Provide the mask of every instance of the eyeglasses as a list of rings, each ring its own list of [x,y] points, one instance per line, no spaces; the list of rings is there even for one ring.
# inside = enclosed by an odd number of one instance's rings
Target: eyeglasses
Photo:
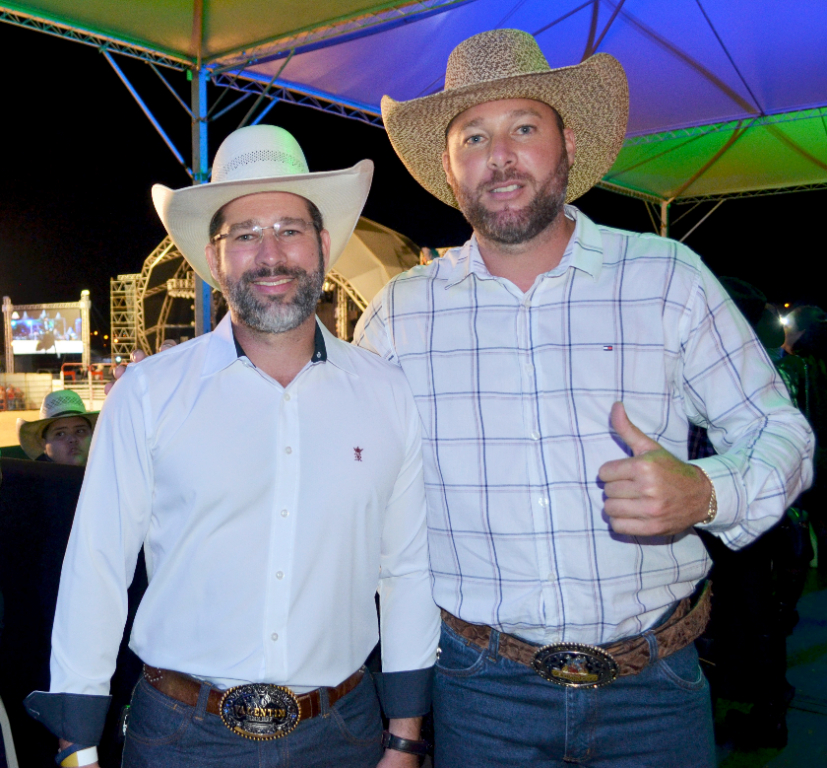
[[[300,219],[289,219],[265,227],[243,223],[230,226],[229,232],[216,235],[211,239],[214,244],[226,239],[226,251],[238,254],[256,253],[261,246],[265,231],[272,230],[277,242],[284,246],[293,246],[300,245],[314,230],[313,223]]]

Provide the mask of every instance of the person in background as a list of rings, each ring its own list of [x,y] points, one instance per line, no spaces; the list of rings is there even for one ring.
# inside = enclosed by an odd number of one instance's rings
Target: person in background
[[[796,691],[786,679],[786,638],[797,620],[796,604],[802,592],[811,554],[805,511],[797,506],[788,509],[780,521],[748,546],[736,551],[727,547],[717,538],[705,532],[699,532],[714,562],[709,577],[713,585],[711,620],[703,636],[696,643],[712,690],[713,700],[720,698],[752,704],[748,714],[731,708],[722,724],[716,728],[716,739],[721,742],[732,741],[739,749],[782,748],[787,744],[786,713]],[[770,358],[777,366],[785,333],[778,314],[758,288],[738,278],[722,277],[720,281],[753,330]],[[689,440],[690,457],[697,460],[716,454],[705,429],[693,426]],[[763,669],[763,675],[756,676],[755,669]]]
[[[820,572],[827,572],[827,494],[824,489],[827,482],[827,312],[816,306],[807,305],[794,309],[785,317],[785,333],[784,354],[778,364],[778,368],[794,402],[806,417],[816,435],[815,470],[813,487],[802,496],[800,504],[808,513],[816,544],[816,555]]]
[[[81,398],[76,392],[69,390],[62,390],[49,393],[44,399],[40,411],[41,418],[35,421],[17,420],[18,441],[25,453],[32,459],[82,467],[86,465],[95,424],[98,417],[98,412],[88,412]]]

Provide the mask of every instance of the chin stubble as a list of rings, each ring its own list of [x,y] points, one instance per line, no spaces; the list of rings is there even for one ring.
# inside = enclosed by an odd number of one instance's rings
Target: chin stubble
[[[567,156],[563,153],[557,166],[538,190],[535,196],[528,205],[518,210],[506,209],[492,212],[481,203],[482,195],[493,185],[499,185],[514,181],[533,181],[533,176],[515,171],[499,171],[494,173],[493,178],[478,186],[475,192],[456,184],[451,173],[449,180],[462,213],[478,235],[487,240],[506,245],[515,245],[530,241],[546,229],[563,213],[568,179],[569,166]]]
[[[271,269],[263,267],[245,272],[238,281],[232,282],[220,268],[217,276],[219,284],[236,319],[253,330],[265,333],[282,333],[295,329],[314,313],[324,282],[324,265],[323,258],[320,253],[318,269],[310,273],[300,268],[279,267]],[[298,281],[294,297],[286,302],[282,296],[271,296],[261,300],[254,295],[252,285],[256,279],[290,277]]]

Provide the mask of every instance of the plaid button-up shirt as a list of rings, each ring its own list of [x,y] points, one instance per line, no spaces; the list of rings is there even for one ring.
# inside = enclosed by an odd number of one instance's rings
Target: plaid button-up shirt
[[[720,512],[708,529],[734,547],[744,546],[772,525],[811,478],[812,434],[744,318],[697,255],[675,241],[598,226],[571,206],[565,212],[577,224],[559,267],[539,277],[525,294],[508,280],[489,274],[474,239],[433,262],[398,276],[376,297],[357,326],[356,342],[404,368],[423,422],[430,557],[436,603],[456,616],[540,643],[564,641],[603,643],[642,632],[693,589],[708,570],[707,552],[693,529],[674,537],[646,538],[613,534],[604,510],[599,466],[628,452],[608,424],[612,402],[622,400],[632,422],[676,456],[686,461],[689,423],[705,426],[719,455],[697,461],[715,482]]]

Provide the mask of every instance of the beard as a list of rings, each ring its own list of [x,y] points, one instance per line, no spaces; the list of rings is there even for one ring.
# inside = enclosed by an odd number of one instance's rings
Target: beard
[[[557,166],[539,188],[530,203],[521,209],[505,208],[498,211],[488,210],[481,201],[483,194],[493,188],[514,181],[535,182],[534,176],[514,170],[494,172],[491,179],[479,184],[475,192],[457,184],[452,172],[448,179],[462,213],[478,235],[484,239],[505,245],[515,245],[530,241],[551,225],[563,213],[569,173],[569,164],[566,154],[562,153]]]
[[[254,330],[265,333],[282,333],[295,329],[314,313],[324,282],[324,260],[320,251],[318,269],[310,273],[298,267],[290,268],[284,266],[273,268],[262,267],[244,272],[238,281],[232,281],[220,267],[218,270],[217,279],[236,320]],[[270,296],[260,299],[255,296],[252,285],[256,279],[290,277],[296,279],[296,290],[292,300],[287,300],[281,296]]]

